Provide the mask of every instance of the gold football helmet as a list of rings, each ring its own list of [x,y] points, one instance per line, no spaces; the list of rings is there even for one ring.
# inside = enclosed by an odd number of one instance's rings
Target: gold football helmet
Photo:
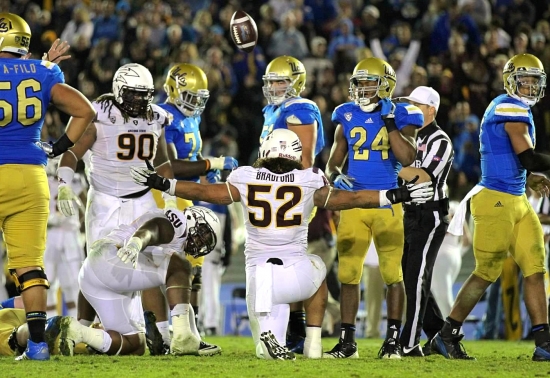
[[[31,36],[31,31],[29,26],[25,20],[16,14],[10,13],[0,13],[0,52],[8,52],[24,56],[28,53]]]
[[[503,70],[503,77],[504,87],[508,95],[517,98],[525,104],[529,106],[535,105],[544,95],[546,84],[546,74],[543,66],[540,60],[532,54],[518,54],[511,58],[506,64]]]
[[[386,98],[391,98],[396,84],[396,75],[391,65],[381,59],[372,57],[361,60],[356,66],[350,79],[350,84],[349,89],[350,99],[360,106],[365,111],[370,111],[374,110],[376,104],[371,104],[371,100],[376,96],[381,99]],[[369,81],[368,86],[360,83]],[[377,84],[372,85],[373,81]]]
[[[288,98],[298,96],[304,90],[306,82],[306,72],[302,63],[296,58],[289,56],[280,56],[271,61],[266,68],[266,74],[262,77],[264,84],[263,88],[263,93],[269,104],[273,104],[278,105]],[[288,85],[284,87],[277,85],[273,86],[273,82],[284,81],[288,81]]]
[[[209,97],[208,82],[206,75],[203,70],[196,66],[188,63],[181,63],[173,66],[168,72],[164,86],[164,89],[168,97],[167,102],[174,104],[185,116],[194,117],[201,115],[204,110]]]

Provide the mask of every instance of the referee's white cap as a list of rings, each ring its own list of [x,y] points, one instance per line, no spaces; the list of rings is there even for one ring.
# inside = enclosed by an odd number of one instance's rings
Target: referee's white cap
[[[425,105],[434,106],[437,112],[440,104],[440,95],[436,90],[431,87],[423,86],[419,86],[413,90],[410,95],[404,98],[410,101]]]

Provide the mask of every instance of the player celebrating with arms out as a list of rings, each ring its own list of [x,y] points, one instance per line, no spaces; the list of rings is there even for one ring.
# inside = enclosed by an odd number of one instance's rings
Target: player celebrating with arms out
[[[384,206],[403,201],[422,202],[434,194],[428,183],[406,186],[389,190],[349,192],[335,189],[329,184],[321,170],[314,168],[304,169],[301,164],[302,150],[300,141],[296,134],[286,129],[276,129],[266,137],[260,148],[259,157],[252,167],[244,167],[234,170],[223,184],[199,184],[162,178],[149,167],[134,167],[132,174],[137,183],[193,200],[198,200],[222,204],[241,202],[248,236],[245,248],[247,284],[247,303],[256,350],[258,357],[269,359],[294,359],[294,355],[284,346],[289,313],[289,303],[305,300],[307,325],[304,355],[310,358],[322,358],[321,329],[327,297],[327,288],[324,280],[326,269],[320,257],[306,254],[308,224],[314,206],[337,210],[359,207],[367,208]]]

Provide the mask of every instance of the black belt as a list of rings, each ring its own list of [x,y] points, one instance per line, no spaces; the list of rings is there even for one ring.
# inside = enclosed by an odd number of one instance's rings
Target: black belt
[[[138,192],[133,193],[128,195],[120,196],[120,198],[127,199],[133,199],[141,197],[146,194],[150,191],[150,188],[147,188],[143,190]]]
[[[267,261],[267,263],[270,263],[274,265],[283,265],[283,261],[281,259],[277,258],[269,258]]]
[[[404,210],[412,212],[424,210],[428,210],[432,211],[435,210],[439,210],[448,211],[449,207],[449,200],[450,199],[446,198],[441,200],[435,201],[431,201],[421,204],[404,204]]]

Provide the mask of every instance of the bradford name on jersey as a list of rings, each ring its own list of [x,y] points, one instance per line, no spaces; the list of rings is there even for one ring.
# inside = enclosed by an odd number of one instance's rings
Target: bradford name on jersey
[[[275,174],[264,168],[259,169],[247,166],[236,169],[228,176],[227,181],[239,190],[247,234],[245,253],[248,262],[257,257],[276,254],[293,255],[300,255],[306,253],[309,217],[314,206],[313,194],[316,190],[328,184],[323,172],[315,167],[303,170],[296,170],[283,174]]]
[[[97,131],[96,140],[91,148],[90,165],[90,174],[91,186],[97,191],[117,197],[124,196],[143,191],[143,187],[134,183],[130,174],[130,167],[144,164],[145,159],[154,160],[159,138],[162,132],[162,128],[170,122],[171,115],[156,105],[152,105],[153,117],[151,121],[140,118],[131,118],[126,122],[118,109],[114,106],[106,106],[102,103],[94,102],[92,104],[97,113],[95,124]]]
[[[518,122],[527,124],[529,135],[534,147],[536,138],[535,129],[531,109],[519,100],[504,94],[497,97],[491,102],[486,110],[481,122],[480,135],[480,147],[482,178],[480,184],[487,188],[516,195],[520,195],[525,192],[526,176],[526,170],[521,164],[512,146],[508,135],[504,127],[506,122]]]
[[[173,143],[177,152],[177,158],[192,161],[197,161],[197,157],[202,149],[202,141],[200,131],[201,116],[189,117],[182,114],[173,104],[164,103],[159,105],[163,109],[172,114],[173,118],[172,122],[165,128],[165,136],[167,144]],[[182,178],[184,180],[198,182],[199,176],[194,177]]]
[[[322,118],[318,107],[313,101],[299,97],[293,97],[278,105],[268,105],[263,109],[264,117],[264,124],[260,138],[260,145],[271,131],[282,128],[287,129],[287,124],[303,125],[314,124],[317,126],[317,140],[315,148],[315,156],[321,152],[325,145],[324,131],[323,127]]]
[[[47,157],[43,150],[35,144],[40,139],[45,114],[49,105],[51,89],[56,83],[65,83],[63,74],[57,65],[48,61],[13,59],[0,59],[0,164],[19,164],[46,165]]]
[[[332,114],[332,121],[336,124],[342,124],[343,132],[348,144],[348,169],[347,174],[355,179],[354,184],[354,190],[368,189],[373,190],[388,190],[398,187],[397,179],[401,166],[390,147],[388,132],[383,122],[378,108],[372,112],[365,112],[352,102],[348,102],[337,107]],[[396,126],[399,130],[408,125],[423,127],[423,115],[420,109],[413,105],[402,103],[396,103],[396,108],[394,113]]]

